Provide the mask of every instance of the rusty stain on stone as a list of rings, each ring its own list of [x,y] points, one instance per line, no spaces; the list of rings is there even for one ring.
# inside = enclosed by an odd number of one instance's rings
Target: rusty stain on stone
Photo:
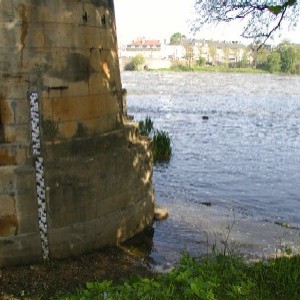
[[[7,165],[15,165],[17,163],[16,158],[16,157],[9,154],[6,148],[4,149],[0,149],[0,166]]]
[[[17,234],[18,230],[18,224],[17,217],[14,215],[10,215],[12,216],[4,216],[0,218],[0,237],[11,236],[13,236]]]
[[[5,100],[1,100],[0,98],[0,117],[1,123],[9,123],[12,117],[12,114],[8,104]]]
[[[21,4],[20,7],[20,12],[19,10],[20,17],[22,21],[22,26],[21,37],[20,42],[21,40],[21,48],[20,63],[21,69],[23,66],[23,51],[25,47],[25,41],[27,34],[29,25],[28,22],[26,8],[24,4]]]

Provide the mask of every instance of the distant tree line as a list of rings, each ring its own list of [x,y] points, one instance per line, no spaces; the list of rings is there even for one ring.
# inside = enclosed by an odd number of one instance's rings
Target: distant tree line
[[[263,46],[254,56],[254,60],[256,68],[262,69],[272,73],[280,72],[294,74],[300,74],[300,45],[295,45],[286,41],[276,46],[278,47],[272,48],[267,46]]]

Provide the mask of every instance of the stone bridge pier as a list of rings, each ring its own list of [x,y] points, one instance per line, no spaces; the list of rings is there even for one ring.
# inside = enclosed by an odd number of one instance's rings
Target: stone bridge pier
[[[126,120],[123,107],[122,90],[119,68],[113,0],[0,0],[0,266],[32,263],[51,258],[60,258],[92,251],[102,246],[118,244],[142,230],[153,221],[152,157],[148,141],[139,136],[137,125]]]

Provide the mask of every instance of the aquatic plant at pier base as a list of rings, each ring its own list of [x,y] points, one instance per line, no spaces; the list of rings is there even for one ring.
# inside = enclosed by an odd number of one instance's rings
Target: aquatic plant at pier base
[[[151,134],[154,130],[154,126],[153,122],[149,116],[147,116],[143,122],[143,120],[139,121],[139,126],[140,134],[146,136],[150,137]]]
[[[154,134],[151,146],[153,157],[154,162],[165,162],[170,160],[172,154],[171,139],[169,135],[166,131],[161,131],[157,130]]]
[[[139,126],[140,134],[148,137],[152,139],[151,144],[151,148],[153,156],[154,163],[159,162],[165,162],[169,161],[172,155],[171,138],[168,133],[168,132],[162,130],[158,130],[154,128],[154,124],[150,117],[148,116],[143,120],[139,121]]]

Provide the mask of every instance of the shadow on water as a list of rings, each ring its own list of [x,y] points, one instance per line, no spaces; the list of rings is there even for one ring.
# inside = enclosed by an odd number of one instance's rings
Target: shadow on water
[[[146,229],[142,232],[129,239],[122,244],[122,246],[126,248],[132,255],[142,258],[148,265],[151,265],[157,263],[151,258],[151,254],[153,250],[154,243],[153,239],[155,230],[153,226]]]
[[[132,255],[141,259],[147,265],[149,269],[158,271],[162,272],[171,268],[179,261],[180,255],[184,249],[179,249],[182,244],[179,237],[175,240],[166,238],[164,239],[161,235],[162,230],[158,229],[157,226],[160,226],[167,221],[154,221],[152,226],[128,240],[121,245]],[[168,255],[164,255],[164,251],[168,251]]]

